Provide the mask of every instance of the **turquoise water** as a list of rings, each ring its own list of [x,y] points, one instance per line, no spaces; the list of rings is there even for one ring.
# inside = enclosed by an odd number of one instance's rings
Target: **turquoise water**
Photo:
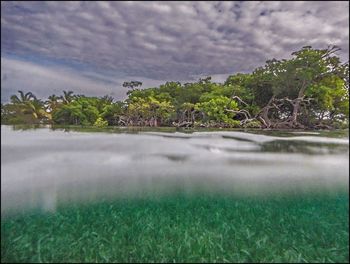
[[[37,128],[1,126],[1,258],[2,262],[253,262],[349,262],[349,180],[349,146],[348,131],[240,131],[236,130],[206,131],[181,130],[177,131],[172,128],[154,129],[128,128],[99,130],[91,128]]]

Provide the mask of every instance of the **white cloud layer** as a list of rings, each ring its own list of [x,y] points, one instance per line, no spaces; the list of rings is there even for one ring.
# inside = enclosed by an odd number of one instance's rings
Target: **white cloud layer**
[[[21,57],[36,56],[86,65],[93,71],[115,72],[115,76],[134,76],[156,80],[185,80],[194,75],[211,75],[250,71],[272,58],[286,58],[294,51],[307,44],[317,48],[324,48],[331,44],[339,45],[342,49],[339,54],[343,60],[348,60],[349,50],[349,1],[285,1],[281,2],[273,1],[259,2],[253,1],[233,2],[168,2],[164,1],[142,2],[77,2],[1,2],[1,44],[2,56],[14,55]],[[104,93],[107,87],[101,87],[98,93]]]

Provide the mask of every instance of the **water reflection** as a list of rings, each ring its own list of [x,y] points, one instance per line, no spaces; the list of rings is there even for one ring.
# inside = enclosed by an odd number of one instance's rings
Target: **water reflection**
[[[289,138],[286,132],[280,138],[275,132],[273,136],[236,131],[176,133],[148,131],[134,131],[130,133],[104,133],[66,132],[62,129],[51,130],[47,128],[32,130],[15,130],[7,126],[1,126],[1,181],[2,214],[21,208],[28,209],[36,207],[51,211],[56,209],[57,203],[67,203],[91,200],[103,197],[108,198],[162,194],[181,191],[185,193],[202,192],[224,192],[234,195],[272,195],[278,193],[331,192],[338,190],[348,191],[349,155],[349,140],[346,136],[333,138],[306,134],[289,133]]]
[[[267,142],[261,145],[261,152],[271,152],[294,153],[299,153],[319,155],[336,154],[346,153],[349,149],[347,144],[323,143],[322,144],[314,142],[307,142],[305,145],[305,141],[298,141],[296,140],[292,141],[274,140],[276,141]]]

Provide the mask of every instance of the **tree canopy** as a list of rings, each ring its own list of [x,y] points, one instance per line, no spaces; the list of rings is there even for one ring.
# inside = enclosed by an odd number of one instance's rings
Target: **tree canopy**
[[[336,53],[340,49],[335,46],[330,46],[325,49],[314,49],[308,45],[291,54],[291,59],[273,59],[266,61],[265,65],[257,68],[251,73],[238,73],[229,76],[224,83],[212,83],[210,75],[192,83],[168,82],[157,87],[137,89],[142,86],[142,82],[136,81],[123,82],[123,87],[128,88],[126,101],[115,101],[111,96],[95,97],[89,97],[82,95],[76,95],[71,91],[64,91],[60,97],[54,94],[44,101],[39,99],[31,92],[18,91],[18,95],[12,95],[10,103],[1,105],[1,119],[3,124],[40,123],[45,123],[69,125],[122,126],[201,126],[234,127],[293,128],[319,128],[348,127],[349,119],[349,63],[342,63]]]

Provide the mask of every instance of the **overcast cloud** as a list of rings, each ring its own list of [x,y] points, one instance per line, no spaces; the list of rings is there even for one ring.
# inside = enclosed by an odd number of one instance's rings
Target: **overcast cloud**
[[[26,91],[31,90],[40,97],[46,97],[53,93],[59,94],[63,90],[73,90],[76,94],[99,95],[110,94],[119,99],[124,99],[126,90],[121,85],[124,80],[140,80],[144,83],[143,87],[151,87],[170,80],[188,81],[195,80],[199,76],[213,75],[215,81],[222,81],[230,74],[241,72],[249,72],[271,58],[287,58],[294,51],[306,45],[310,45],[316,48],[325,48],[330,44],[339,45],[342,49],[338,54],[344,62],[348,60],[349,52],[349,2],[324,1],[314,2],[123,2],[90,2],[1,2],[1,83],[2,101],[7,101],[9,96],[19,89]]]

